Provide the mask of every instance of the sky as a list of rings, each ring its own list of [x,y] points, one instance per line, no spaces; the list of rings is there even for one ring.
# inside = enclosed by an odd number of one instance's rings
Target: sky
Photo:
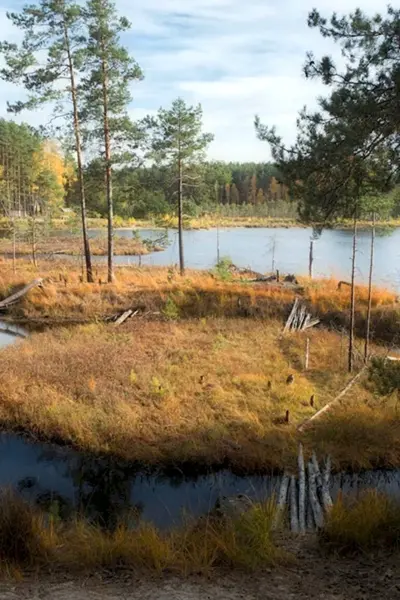
[[[325,54],[339,57],[338,50],[330,41],[322,38],[317,31],[307,28],[307,15],[315,5],[323,15],[329,16],[334,11],[344,15],[358,6],[368,14],[384,11],[385,0],[246,0],[122,0],[114,0],[119,12],[131,21],[132,27],[124,36],[123,41],[144,71],[144,80],[132,86],[133,101],[129,109],[132,118],[139,119],[145,115],[155,113],[160,106],[168,107],[179,95],[189,103],[202,105],[204,130],[216,136],[207,153],[210,159],[233,161],[263,161],[271,159],[268,145],[257,139],[254,128],[254,116],[258,113],[263,123],[276,126],[278,132],[287,143],[293,141],[296,131],[296,116],[305,104],[312,109],[316,104],[317,97],[327,91],[319,82],[306,80],[302,74],[306,52],[311,50],[318,56]],[[21,0],[0,0],[0,38],[18,42],[18,31],[14,30],[6,17],[7,10],[15,11],[25,3]],[[0,80],[0,116],[7,116],[6,102],[25,98],[24,90]],[[34,125],[43,123],[50,117],[51,107],[35,113],[24,113],[21,119]],[[399,6],[400,0],[392,0],[392,6]]]

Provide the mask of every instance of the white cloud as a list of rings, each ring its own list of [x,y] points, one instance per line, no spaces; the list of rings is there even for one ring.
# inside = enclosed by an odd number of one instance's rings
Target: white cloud
[[[319,83],[306,81],[301,73],[306,51],[313,50],[317,54],[337,52],[330,42],[322,38],[317,31],[307,29],[307,13],[316,5],[322,13],[328,16],[334,11],[345,14],[359,6],[369,14],[384,10],[382,0],[252,0],[247,3],[240,0],[115,0],[118,10],[132,21],[132,28],[124,40],[145,72],[145,80],[134,85],[132,90],[134,101],[129,112],[138,119],[162,106],[168,106],[174,98],[181,94],[190,103],[202,103],[205,129],[215,134],[215,140],[210,148],[210,157],[231,160],[263,160],[269,157],[268,147],[256,139],[253,123],[256,112],[265,123],[276,125],[280,133],[289,140],[294,138],[297,113],[305,104],[312,106],[323,89]],[[14,0],[0,0],[0,26],[2,39],[15,35],[5,17],[6,3],[14,5]],[[0,83],[0,114],[4,112],[6,98],[14,100],[22,93],[13,86]],[[47,117],[46,112],[38,115],[30,115],[29,120],[34,123]],[[391,3],[399,6],[399,0]]]

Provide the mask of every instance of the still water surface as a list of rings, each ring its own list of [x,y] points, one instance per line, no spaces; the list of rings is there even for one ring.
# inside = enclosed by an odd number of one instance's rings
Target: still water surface
[[[206,269],[213,267],[217,259],[217,234],[219,238],[220,257],[229,256],[233,263],[241,267],[249,267],[260,272],[269,272],[272,268],[272,260],[274,251],[274,266],[285,273],[294,273],[300,275],[308,273],[309,246],[312,230],[299,228],[229,228],[218,231],[214,229],[208,230],[184,231],[184,239],[186,264],[187,268]],[[348,230],[325,230],[314,244],[314,277],[332,276],[349,280],[350,273],[352,246],[352,232]],[[375,257],[375,283],[400,290],[400,229],[394,229],[387,233],[378,232],[376,240]],[[172,265],[178,263],[178,239],[176,230],[170,230],[168,236],[170,244],[166,250],[142,257],[141,264],[156,265]],[[370,231],[359,231],[357,258],[357,277],[360,282],[367,282],[369,266],[370,240]],[[133,256],[117,256],[116,264],[138,264],[140,258]],[[145,238],[155,239],[161,236],[161,232],[157,230],[140,230],[140,235]],[[116,230],[116,236],[132,237],[132,230]],[[100,230],[93,230],[90,235],[95,236],[100,234]]]

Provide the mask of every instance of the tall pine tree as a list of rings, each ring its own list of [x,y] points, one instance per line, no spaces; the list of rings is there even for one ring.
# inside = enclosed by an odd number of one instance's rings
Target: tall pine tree
[[[175,180],[177,188],[178,205],[179,251],[180,271],[182,275],[185,270],[183,239],[183,202],[185,191],[196,184],[196,179],[191,176],[191,168],[204,160],[204,152],[214,136],[209,133],[202,133],[202,106],[187,106],[183,99],[179,98],[172,103],[170,110],[160,108],[155,118],[147,118],[146,122],[151,131],[151,143],[153,156],[162,163],[169,165],[174,169],[176,176]]]
[[[102,141],[103,146],[108,224],[108,282],[112,281],[114,276],[113,267],[113,216],[112,173],[113,158],[118,162],[113,154],[116,147],[120,148],[135,131],[126,111],[128,105],[132,99],[129,86],[134,81],[142,78],[142,73],[138,65],[121,44],[120,35],[130,27],[129,20],[118,17],[115,5],[111,0],[89,0],[85,10],[85,17],[88,29],[88,38],[84,68],[89,74],[84,73],[83,86],[85,97],[85,106],[84,113],[89,125],[91,137]]]
[[[87,278],[90,283],[93,279],[89,241],[87,231],[86,206],[83,173],[81,130],[77,81],[77,71],[83,63],[85,52],[82,7],[71,0],[41,0],[38,4],[25,6],[20,13],[7,13],[9,20],[24,33],[23,42],[19,45],[5,41],[0,44],[0,52],[5,58],[6,66],[0,72],[0,76],[7,81],[23,85],[28,92],[28,99],[8,106],[10,112],[18,113],[25,109],[36,110],[45,103],[56,103],[55,116],[61,115],[68,118],[73,124],[75,147],[77,161],[82,222],[82,229]]]

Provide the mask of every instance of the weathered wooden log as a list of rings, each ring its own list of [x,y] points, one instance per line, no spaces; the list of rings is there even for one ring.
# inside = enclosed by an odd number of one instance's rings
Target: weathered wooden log
[[[298,459],[299,479],[299,528],[301,533],[305,533],[306,527],[306,519],[305,515],[306,501],[306,490],[305,469],[304,460],[303,447],[302,443],[299,443]]]
[[[333,405],[340,401],[345,395],[364,373],[367,367],[365,366],[346,386],[332,401],[327,404],[308,419],[298,426],[298,431],[303,431],[307,427],[315,420],[321,417],[325,413],[331,409]]]
[[[42,286],[44,279],[40,278],[35,280],[17,292],[16,292],[0,302],[0,310],[5,309],[19,301],[22,297],[26,295],[31,289]]]
[[[309,498],[313,514],[313,517],[317,528],[322,528],[324,523],[323,512],[318,499],[317,493],[316,478],[312,462],[308,462],[308,467],[309,489]]]
[[[313,515],[313,512],[311,504],[309,494],[309,490],[307,493],[307,498],[306,519],[306,525],[307,531],[313,531],[315,528],[315,523]]]
[[[287,501],[289,483],[290,479],[288,474],[284,472],[281,482],[279,491],[276,511],[274,521],[274,529],[280,525]]]
[[[322,486],[323,480],[322,482],[322,477],[318,461],[315,452],[313,452],[312,455],[311,460],[313,467],[315,475],[315,479],[317,488],[317,492],[319,492],[322,490]]]
[[[296,480],[293,474],[290,479],[290,516],[291,528],[292,532],[298,534],[299,532],[298,510],[297,499],[297,491]]]
[[[118,326],[122,324],[133,314],[133,310],[131,308],[123,313],[117,318],[115,322],[115,326]]]
[[[295,317],[299,301],[299,300],[300,299],[296,298],[293,305],[292,309],[286,322],[284,329],[284,333],[290,330],[293,320]]]
[[[332,499],[330,493],[330,487],[331,465],[331,457],[328,455],[326,459],[324,468],[322,476],[322,499],[323,507],[326,513],[329,512],[333,505]]]

